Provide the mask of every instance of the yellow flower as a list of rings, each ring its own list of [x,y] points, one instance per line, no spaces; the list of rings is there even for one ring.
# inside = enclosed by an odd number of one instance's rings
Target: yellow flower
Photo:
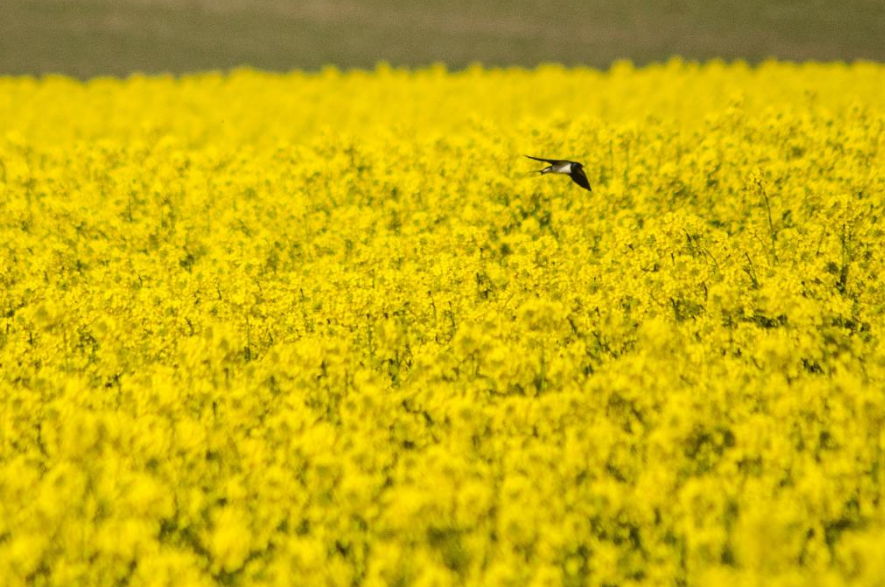
[[[552,65],[531,70],[402,70],[383,65],[372,71],[273,74],[253,71],[93,80],[0,78],[0,462],[0,585],[267,585],[875,585],[883,582],[885,406],[885,231],[885,99],[882,64],[691,63],[677,59],[639,69],[623,61],[605,72]],[[583,161],[594,192],[579,190],[564,177],[534,174],[523,153]]]

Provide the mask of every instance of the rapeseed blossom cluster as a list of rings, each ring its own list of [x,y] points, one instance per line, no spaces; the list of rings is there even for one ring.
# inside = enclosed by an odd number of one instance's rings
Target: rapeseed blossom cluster
[[[880,585],[885,583],[885,234],[885,66],[691,63],[676,61],[640,69],[621,63],[606,72],[545,66],[535,70],[394,70],[273,74],[253,72],[81,81],[57,77],[0,79],[0,582],[4,585],[570,585]],[[530,175],[538,166],[521,154],[580,159],[594,188],[587,193],[563,177]]]

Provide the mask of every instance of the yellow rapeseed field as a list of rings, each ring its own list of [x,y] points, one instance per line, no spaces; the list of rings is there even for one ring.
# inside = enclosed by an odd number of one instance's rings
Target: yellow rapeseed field
[[[394,70],[273,74],[253,72],[77,81],[61,77],[0,79],[0,580],[3,586],[392,585],[751,586],[885,585],[885,65],[694,64],[675,61],[638,70],[623,62],[606,72],[546,66],[533,70]],[[541,167],[522,154],[582,160],[594,190],[587,193],[564,177],[530,174]]]

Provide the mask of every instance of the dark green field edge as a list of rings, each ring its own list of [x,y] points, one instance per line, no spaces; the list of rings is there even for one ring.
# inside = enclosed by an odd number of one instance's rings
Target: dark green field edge
[[[848,0],[844,2],[781,0],[766,3],[759,0],[704,2],[700,0],[548,0],[504,0],[436,2],[396,0],[310,0],[288,3],[277,0],[222,0],[212,3],[189,0],[3,0],[0,7],[0,75],[60,73],[81,77],[169,72],[175,73],[246,66],[269,70],[314,69],[331,64],[346,68],[371,68],[380,60],[399,66],[418,66],[441,62],[456,69],[472,63],[531,66],[546,62],[603,67],[623,58],[642,64],[678,55],[691,59],[744,59],[753,62],[772,57],[791,60],[885,60],[885,7],[877,0]]]

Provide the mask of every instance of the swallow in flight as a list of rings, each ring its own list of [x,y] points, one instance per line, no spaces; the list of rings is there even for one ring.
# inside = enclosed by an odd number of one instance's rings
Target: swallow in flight
[[[583,169],[583,165],[579,162],[564,160],[557,160],[534,157],[526,155],[529,158],[538,161],[549,163],[549,166],[538,171],[538,173],[545,174],[550,173],[563,174],[567,175],[577,184],[588,191],[592,191],[589,181]]]

